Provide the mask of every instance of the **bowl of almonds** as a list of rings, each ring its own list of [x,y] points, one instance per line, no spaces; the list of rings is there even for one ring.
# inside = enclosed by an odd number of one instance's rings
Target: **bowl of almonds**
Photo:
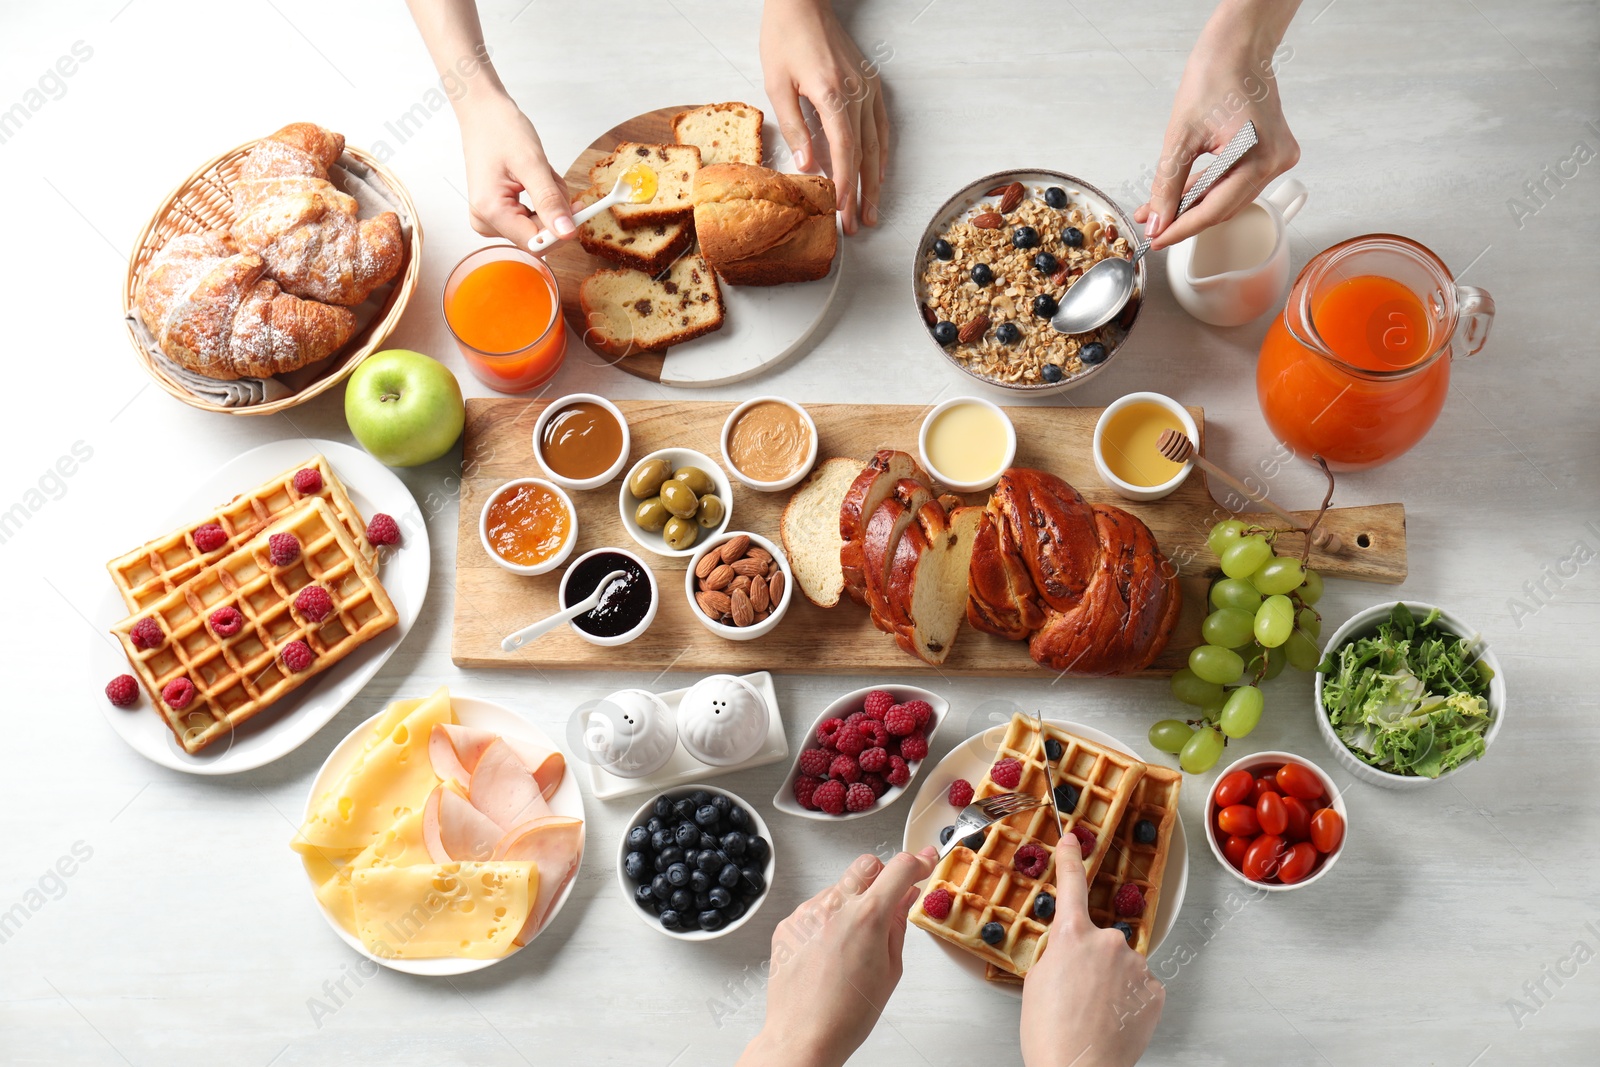
[[[1044,170],[1012,170],[984,176],[957,192],[935,213],[924,232],[913,269],[913,290],[918,312],[933,344],[952,364],[991,387],[1022,393],[1053,393],[1078,386],[1106,365],[1125,341],[1139,315],[1148,279],[1144,260],[1137,265],[1135,294],[1118,318],[1091,333],[1062,335],[1049,324],[1062,296],[1090,266],[1108,257],[1130,258],[1137,244],[1132,218],[1100,190],[1066,173]]]
[[[762,636],[775,627],[790,606],[794,584],[789,564],[779,547],[757,534],[734,532],[708,541],[696,551],[685,574],[686,593],[696,616],[712,633],[730,640],[751,640]]]

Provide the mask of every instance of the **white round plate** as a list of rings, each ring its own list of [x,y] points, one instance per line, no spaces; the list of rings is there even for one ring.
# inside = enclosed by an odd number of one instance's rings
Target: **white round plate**
[[[937,844],[941,828],[954,822],[955,811],[946,800],[950,782],[959,778],[975,783],[988,771],[1007,727],[1002,723],[972,737],[957,746],[924,775],[907,820],[902,848],[912,853]],[[1153,956],[1175,923],[1186,892],[1188,869],[1188,848],[1181,815],[1169,847],[1168,863],[1163,879],[1149,957]],[[1019,985],[986,981],[984,961],[942,939],[929,937],[952,961],[984,985],[1020,998],[1022,990]],[[1137,758],[1137,754],[1116,738],[1093,728],[1059,719],[1044,720],[1090,741]]]
[[[481,970],[514,956],[521,948],[514,948],[504,956],[490,959],[447,957],[423,959],[400,959],[379,957],[369,952],[359,939],[349,934],[312,894],[313,902],[336,934],[355,951],[382,966],[405,973],[428,976],[453,976]],[[451,705],[462,725],[486,730],[560,751],[559,747],[539,729],[504,706],[488,701],[451,695]],[[384,713],[380,711],[355,728],[335,747],[317,773],[307,797],[305,817],[309,816],[313,804],[361,751],[377,719]],[[582,796],[570,760],[561,782],[549,803],[554,815],[585,819]],[[575,870],[533,940],[549,928],[563,907],[578,879]],[[583,860],[580,850],[579,869]]]
[[[223,739],[194,755],[185,752],[143,691],[133,708],[116,708],[105,697],[101,688],[113,677],[130,669],[119,645],[110,637],[91,646],[89,673],[96,702],[115,732],[140,755],[171,769],[202,775],[227,775],[258,768],[296,749],[336,716],[396,650],[420,612],[427,591],[431,564],[427,529],[415,500],[399,477],[363,451],[335,441],[299,438],[268,443],[242,454],[193,486],[192,491],[161,520],[138,526],[156,537],[319,452],[327,458],[363,519],[381,511],[394,517],[402,528],[402,544],[382,551],[379,577],[399,616],[397,624]],[[109,580],[93,621],[106,632],[129,613]]]
[[[841,274],[845,240],[841,237],[830,273],[819,281],[769,286],[736,286],[719,282],[725,307],[725,321],[718,331],[669,348],[663,360],[660,384],[684,387],[710,387],[742,381],[777,366],[805,345],[822,321],[835,295]]]

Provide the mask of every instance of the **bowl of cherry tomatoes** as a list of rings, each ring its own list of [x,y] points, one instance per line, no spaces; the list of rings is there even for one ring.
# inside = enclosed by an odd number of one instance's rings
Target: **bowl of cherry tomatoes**
[[[1206,804],[1207,840],[1220,865],[1246,884],[1270,891],[1285,891],[1306,887],[1323,877],[1337,861],[1346,839],[1347,808],[1331,777],[1310,761],[1286,752],[1269,751],[1248,755],[1229,766],[1214,784]]]

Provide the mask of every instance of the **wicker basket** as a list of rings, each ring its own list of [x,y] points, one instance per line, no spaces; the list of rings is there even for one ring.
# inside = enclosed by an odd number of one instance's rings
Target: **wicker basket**
[[[397,281],[380,311],[367,327],[354,336],[328,360],[324,373],[293,395],[251,406],[227,407],[199,398],[168,377],[141,344],[130,322],[129,336],[141,365],[164,390],[185,403],[200,409],[238,415],[265,415],[282,411],[305,402],[343,381],[368,355],[379,349],[398,323],[417,284],[421,268],[422,228],[414,202],[399,179],[367,152],[346,145],[344,153],[370,169],[408,213],[410,224],[410,237]],[[122,299],[125,321],[133,309],[138,280],[151,260],[170,239],[181,234],[229,228],[234,220],[231,189],[245,156],[258,142],[254,140],[229,150],[203,165],[166,197],[140,235],[130,259]]]

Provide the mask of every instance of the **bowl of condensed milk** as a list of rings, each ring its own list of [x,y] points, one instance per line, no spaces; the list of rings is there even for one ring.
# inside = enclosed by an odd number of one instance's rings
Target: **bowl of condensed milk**
[[[940,484],[955,492],[977,492],[992,487],[1014,460],[1017,444],[1015,428],[1010,419],[998,405],[980,397],[966,396],[950,399],[934,407],[924,419],[919,432],[919,448],[924,466]]]
[[[745,401],[734,408],[724,425],[721,437],[722,454],[729,470],[744,484],[759,491],[780,491],[792,488],[813,468],[818,454],[818,434],[812,417],[798,404],[778,396],[761,396]]]

